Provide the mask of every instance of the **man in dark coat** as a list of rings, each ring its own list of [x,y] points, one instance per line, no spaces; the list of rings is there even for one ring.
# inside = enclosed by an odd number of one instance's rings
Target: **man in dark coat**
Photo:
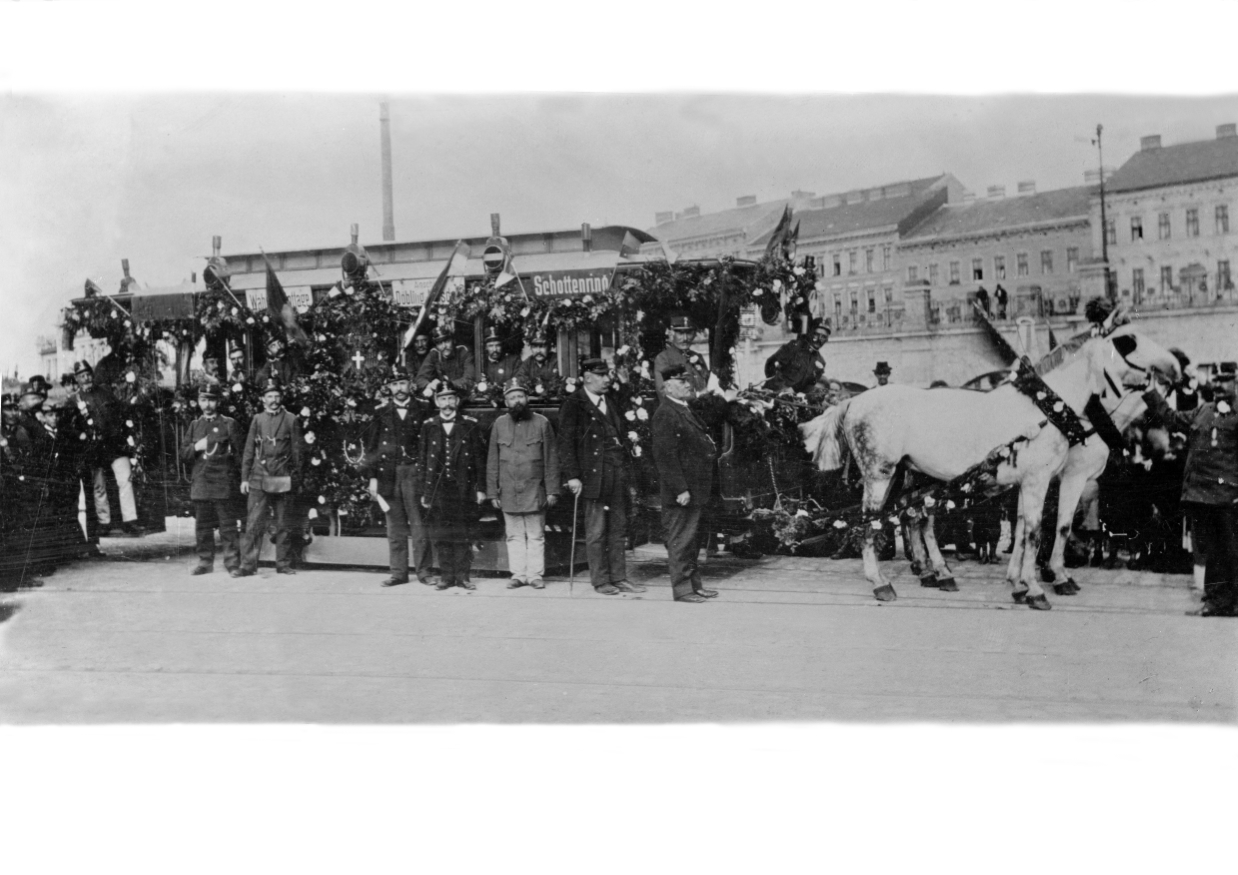
[[[538,333],[528,338],[531,355],[521,363],[517,371],[517,376],[527,389],[531,399],[535,401],[560,392],[563,381],[559,374],[557,363],[554,356],[550,355],[550,345],[545,335]]]
[[[586,549],[592,586],[601,594],[612,595],[622,592],[644,592],[646,588],[629,582],[626,575],[627,489],[631,456],[624,426],[624,412],[617,397],[608,393],[612,380],[607,362],[599,358],[590,358],[581,363],[583,385],[564,401],[559,413],[559,450],[561,474],[573,495],[584,499]]]
[[[393,400],[376,410],[365,439],[365,456],[360,469],[362,476],[368,478],[370,494],[385,508],[389,553],[390,576],[380,584],[389,588],[409,581],[409,540],[411,535],[413,550],[413,566],[419,582],[430,584],[431,550],[416,493],[416,465],[421,423],[411,399],[411,383],[408,370],[397,364],[392,366],[387,385]]]
[[[487,384],[487,388],[496,388],[500,390],[515,376],[520,364],[520,358],[518,354],[503,355],[503,342],[496,329],[491,328],[485,339],[486,360],[479,374],[479,379]]]
[[[699,603],[718,595],[717,591],[704,588],[697,564],[699,527],[703,510],[711,498],[716,452],[716,446],[703,424],[687,405],[695,395],[689,370],[680,364],[663,370],[664,398],[653,415],[651,426],[654,462],[659,476],[663,526],[665,534],[673,596],[676,601]]]
[[[456,390],[467,395],[471,393],[477,381],[472,353],[463,345],[455,345],[451,330],[441,326],[434,334],[435,349],[430,351],[420,366],[416,378],[416,389],[426,397],[434,397],[437,389],[444,381],[450,381]]]
[[[240,490],[248,496],[247,523],[241,549],[241,568],[238,576],[248,576],[256,573],[262,538],[266,532],[268,512],[273,512],[275,524],[276,573],[294,574],[289,539],[289,517],[291,498],[299,489],[302,466],[302,434],[297,418],[282,407],[282,386],[277,380],[272,380],[263,386],[263,410],[255,415],[250,425],[243,454]]]
[[[137,523],[138,514],[132,479],[132,468],[126,436],[124,430],[125,412],[115,397],[108,389],[94,383],[94,369],[84,360],[74,364],[74,376],[78,389],[72,400],[86,419],[88,428],[88,454],[92,471],[94,509],[101,532],[112,526],[112,515],[108,499],[105,468],[111,468],[117,482],[122,521],[119,534],[136,537],[142,533]]]
[[[280,337],[272,336],[267,340],[267,361],[259,370],[254,380],[255,385],[261,390],[273,380],[277,381],[286,389],[301,374],[300,355],[289,351],[284,341]]]
[[[692,350],[691,346],[696,334],[696,330],[688,316],[680,314],[671,318],[669,329],[669,338],[665,348],[656,355],[653,366],[656,390],[660,397],[663,393],[663,383],[662,372],[672,367],[681,367],[685,369],[685,374],[697,394],[707,389],[710,370],[702,355]]]
[[[479,515],[479,506],[485,499],[486,448],[481,429],[475,418],[458,414],[459,392],[450,381],[440,381],[435,393],[435,401],[440,413],[422,423],[418,449],[418,483],[421,505],[441,570],[441,579],[435,589],[444,590],[456,585],[470,591],[476,588],[469,578],[471,567],[473,526]]]
[[[818,350],[828,341],[832,331],[829,320],[814,320],[810,323],[809,331],[785,344],[767,360],[765,366],[766,386],[774,391],[790,390],[796,392],[807,392],[823,378],[825,373],[825,362]]]
[[[214,529],[219,528],[225,569],[234,577],[240,576],[240,554],[236,495],[239,479],[239,462],[244,451],[244,436],[238,423],[234,419],[217,413],[223,392],[218,384],[207,384],[200,389],[199,406],[203,415],[191,422],[182,441],[181,459],[190,470],[191,487],[190,496],[194,506],[196,546],[198,563],[190,574],[197,575],[213,572],[215,554]]]
[[[1235,374],[1219,373],[1212,401],[1185,412],[1172,411],[1159,390],[1148,391],[1143,397],[1151,413],[1171,430],[1180,430],[1187,434],[1188,452],[1182,488],[1182,503],[1187,511],[1193,543],[1207,566],[1203,605],[1190,613],[1200,616],[1238,616],[1238,393],[1235,389]]]
[[[421,365],[429,355],[431,348],[430,335],[423,330],[414,335],[411,347],[406,351],[406,362],[409,373],[414,376],[418,373]]]

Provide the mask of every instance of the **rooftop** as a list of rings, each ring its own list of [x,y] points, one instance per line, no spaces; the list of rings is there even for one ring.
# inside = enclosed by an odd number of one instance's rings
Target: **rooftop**
[[[657,238],[670,243],[675,241],[730,233],[732,234],[747,231],[750,235],[772,230],[789,200],[781,199],[694,216],[684,216],[658,225],[649,231]]]
[[[982,200],[961,204],[948,204],[935,212],[904,236],[904,241],[917,242],[939,239],[961,237],[1000,230],[1007,230],[1049,222],[1075,219],[1086,222],[1089,214],[1089,197],[1096,189],[1091,186],[1080,186],[1035,194]]]
[[[1238,176],[1238,137],[1231,136],[1163,147],[1145,148],[1131,156],[1107,182],[1107,191],[1122,192]]]

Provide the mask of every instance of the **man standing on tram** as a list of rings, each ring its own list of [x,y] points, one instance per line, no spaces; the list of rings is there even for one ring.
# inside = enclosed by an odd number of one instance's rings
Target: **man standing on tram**
[[[473,356],[465,345],[455,345],[452,330],[446,326],[440,326],[434,333],[435,348],[429,352],[419,368],[416,379],[417,390],[428,398],[434,396],[437,388],[445,382],[451,382],[457,390],[467,396],[473,389],[477,382]]]
[[[663,371],[670,368],[681,367],[685,369],[686,378],[696,394],[705,391],[708,385],[710,369],[703,356],[690,348],[697,331],[687,315],[678,314],[671,318],[667,345],[655,358],[653,368],[657,394],[663,396]]]
[[[486,337],[485,342],[486,358],[478,378],[492,387],[504,387],[516,374],[520,365],[520,359],[518,354],[503,355],[503,342],[496,329],[491,328]]]

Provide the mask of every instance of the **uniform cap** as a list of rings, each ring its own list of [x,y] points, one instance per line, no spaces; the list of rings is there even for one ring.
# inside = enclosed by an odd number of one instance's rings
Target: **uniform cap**
[[[609,374],[610,368],[604,359],[598,358],[587,358],[581,362],[580,370],[583,373],[589,372],[602,375]]]
[[[670,321],[670,327],[672,330],[685,331],[694,331],[695,327],[690,319],[687,315],[679,314],[672,317]]]
[[[485,336],[484,342],[488,343],[493,341],[501,343],[503,339],[495,328],[490,328]]]
[[[199,397],[211,398],[215,400],[222,400],[222,394],[221,387],[216,383],[208,383],[202,385],[199,390]]]
[[[387,377],[387,382],[390,383],[410,379],[410,375],[408,369],[398,362],[393,364]]]
[[[264,382],[262,389],[262,393],[265,394],[271,391],[283,392],[283,386],[281,381],[275,377],[270,377]]]
[[[454,383],[450,380],[444,379],[439,384],[435,391],[435,397],[454,396],[459,396],[459,392]]]
[[[660,373],[663,381],[679,378],[688,374],[688,368],[681,364],[675,364],[662,369]]]
[[[441,326],[435,329],[433,336],[434,343],[436,344],[445,340],[450,340],[453,338],[453,334],[452,330],[446,327]]]
[[[512,392],[521,392],[528,394],[528,389],[524,381],[518,377],[513,377],[505,383],[503,391],[504,396]]]
[[[81,360],[74,363],[73,370],[74,375],[76,376],[83,373],[88,373],[93,374],[93,368],[89,363],[84,360]]]

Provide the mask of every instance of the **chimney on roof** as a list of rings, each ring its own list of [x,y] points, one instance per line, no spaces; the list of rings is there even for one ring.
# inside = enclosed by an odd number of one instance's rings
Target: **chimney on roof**
[[[661,225],[670,222],[674,220],[674,211],[660,211],[655,214],[655,225]]]
[[[755,205],[757,202],[757,197],[754,195],[745,195],[737,198],[737,207],[745,207]]]
[[[1031,195],[1036,193],[1036,184],[1034,180],[1027,180],[1018,182],[1018,195]]]
[[[691,217],[698,217],[700,214],[700,207],[695,205],[694,206],[688,207],[684,209],[682,216],[686,218]]]
[[[1140,151],[1147,151],[1161,148],[1161,139],[1160,135],[1141,136],[1140,145]]]
[[[999,199],[1005,197],[1005,185],[990,185],[987,190],[987,197],[990,199]]]
[[[1238,137],[1238,125],[1231,123],[1216,126],[1216,136],[1217,140]]]

